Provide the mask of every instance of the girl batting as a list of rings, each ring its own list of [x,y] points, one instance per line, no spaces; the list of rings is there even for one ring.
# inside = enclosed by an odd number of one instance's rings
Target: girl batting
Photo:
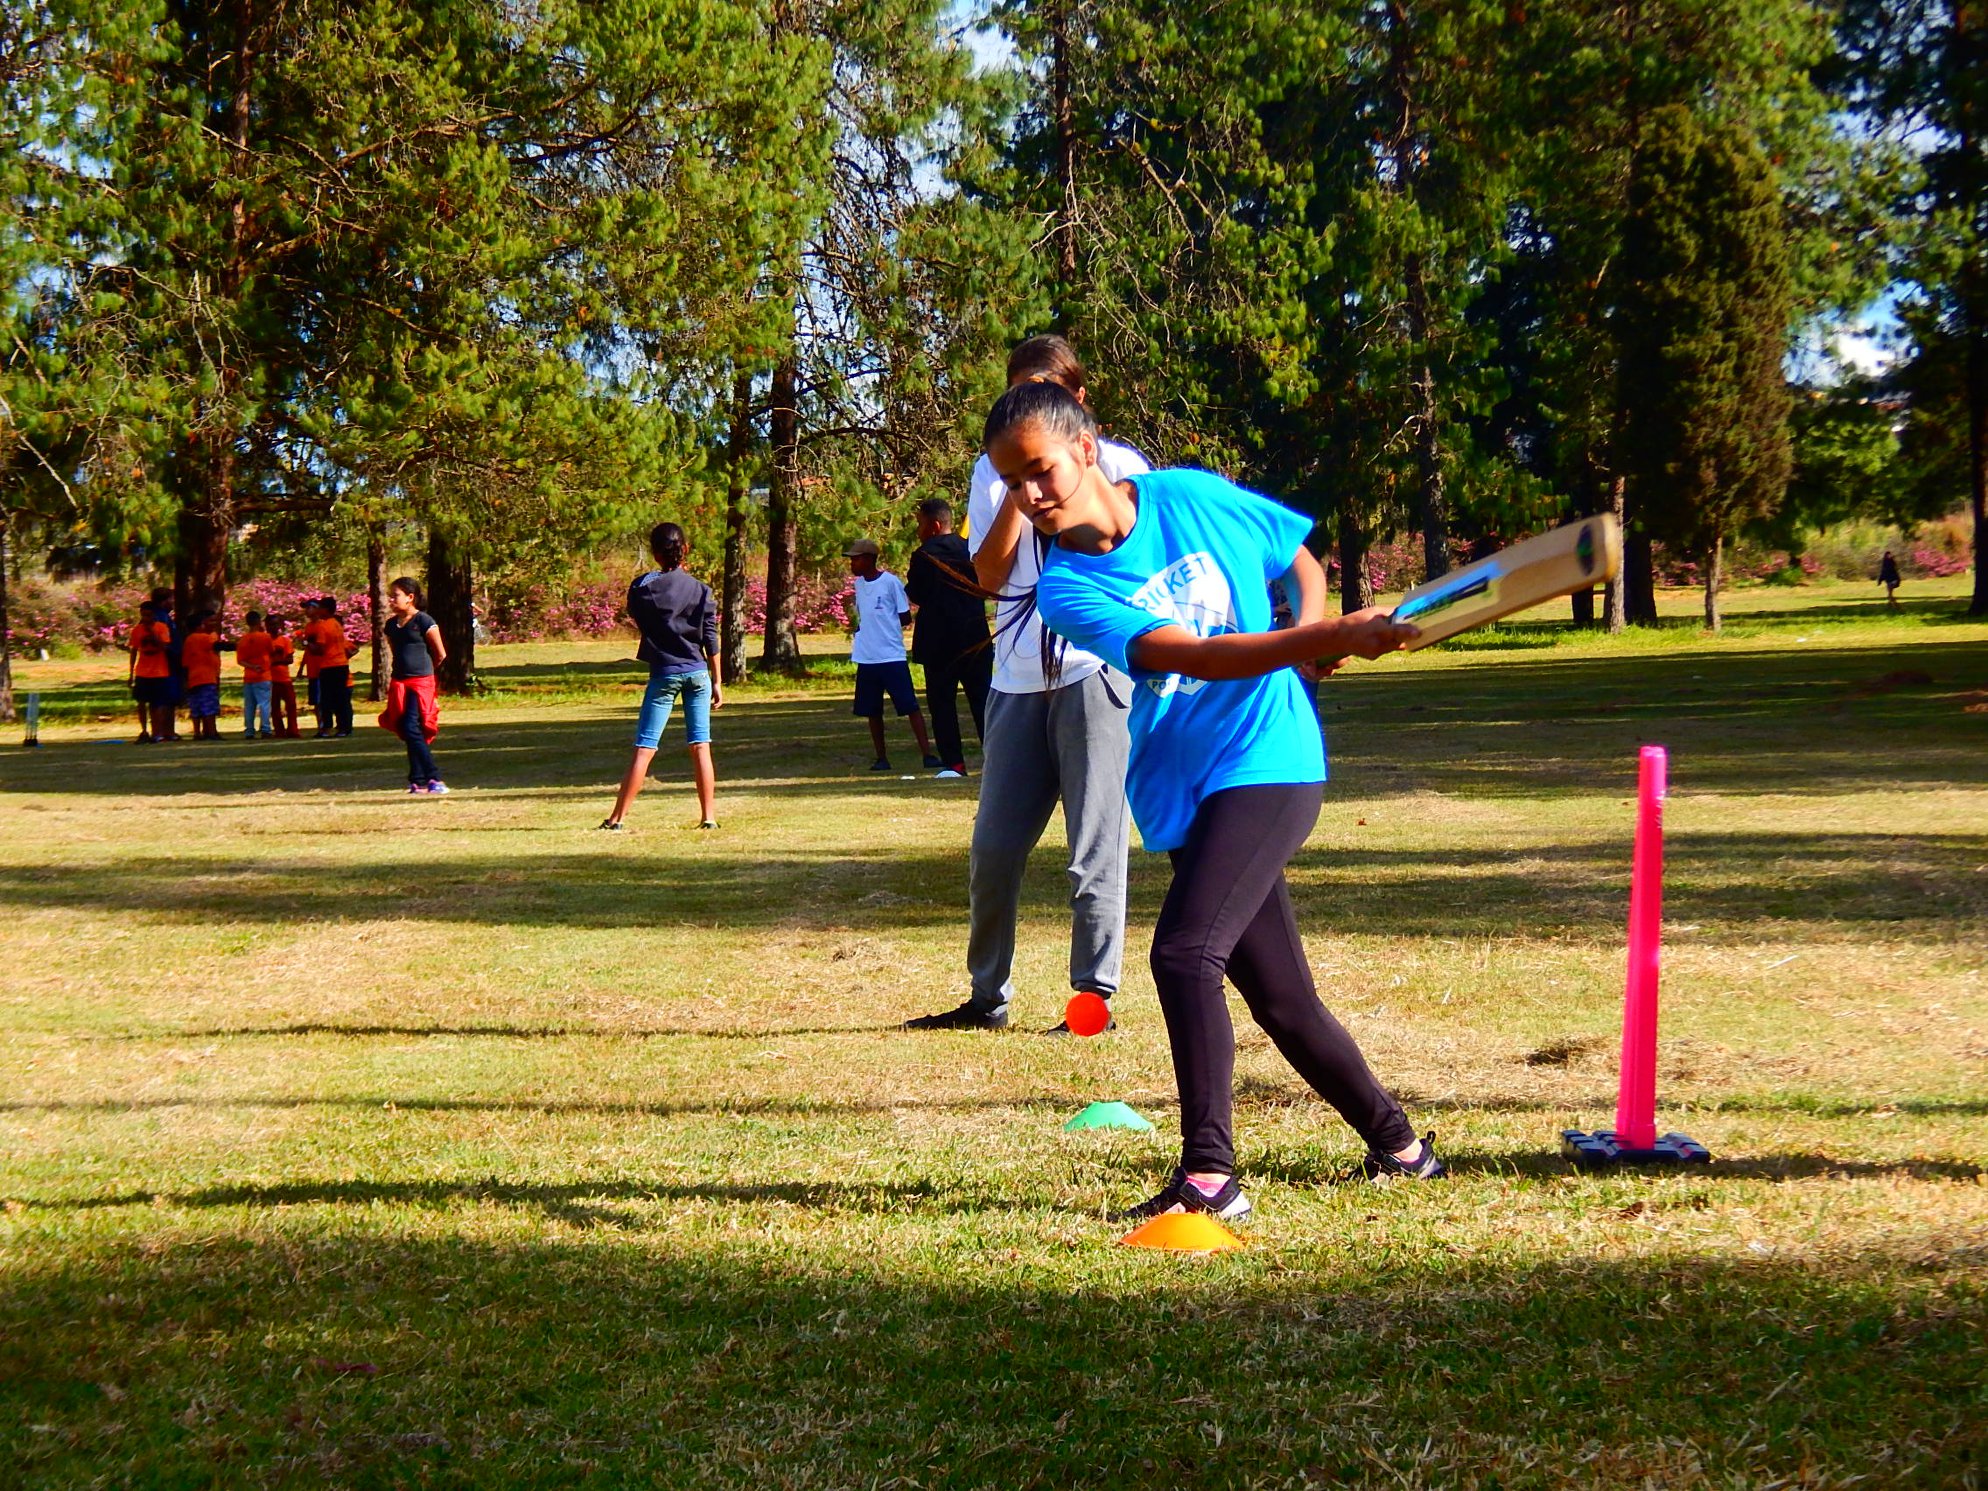
[[[1327,658],[1378,657],[1417,635],[1374,609],[1326,619],[1326,576],[1303,545],[1312,521],[1207,472],[1168,469],[1113,482],[1098,465],[1096,424],[1082,403],[1051,382],[1011,387],[988,416],[984,445],[1016,510],[1051,540],[1037,594],[1041,619],[1056,632],[1128,673],[1134,682],[1127,792],[1147,850],[1168,852],[1175,870],[1155,930],[1150,963],[1168,1031],[1180,1097],[1183,1146],[1179,1167],[1159,1194],[1124,1215],[1129,1219],[1187,1210],[1240,1220],[1252,1210],[1235,1177],[1232,1116],[1234,1037],[1224,989],[1225,974],[1286,1059],[1363,1136],[1368,1175],[1433,1179],[1445,1173],[1429,1137],[1418,1139],[1397,1101],[1377,1082],[1352,1038],[1318,1001],[1283,872],[1317,820],[1326,772],[1321,731],[1292,665]],[[1279,579],[1296,599],[1294,627],[1273,633],[1268,586]]]

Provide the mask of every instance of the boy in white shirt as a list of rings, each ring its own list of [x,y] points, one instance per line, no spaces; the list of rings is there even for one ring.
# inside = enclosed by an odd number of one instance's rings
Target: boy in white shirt
[[[852,661],[857,665],[853,714],[867,719],[876,757],[870,770],[882,773],[893,769],[887,755],[884,724],[884,703],[887,694],[900,717],[907,717],[927,769],[941,769],[944,764],[933,753],[906,656],[902,630],[911,618],[911,605],[901,580],[878,567],[879,546],[875,540],[864,538],[853,541],[845,551],[854,579]]]

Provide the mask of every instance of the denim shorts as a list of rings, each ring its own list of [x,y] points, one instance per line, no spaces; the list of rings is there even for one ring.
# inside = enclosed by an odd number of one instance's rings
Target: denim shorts
[[[682,699],[688,744],[708,743],[711,738],[710,729],[711,679],[709,671],[701,669],[695,672],[666,674],[652,672],[638,718],[635,744],[637,749],[657,749],[678,698]]]

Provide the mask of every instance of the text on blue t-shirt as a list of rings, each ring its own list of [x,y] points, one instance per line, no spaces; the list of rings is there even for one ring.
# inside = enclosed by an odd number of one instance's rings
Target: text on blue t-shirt
[[[1134,681],[1127,792],[1146,850],[1180,848],[1201,802],[1216,792],[1244,785],[1323,782],[1327,769],[1321,728],[1304,684],[1290,667],[1251,680],[1209,681],[1137,669],[1129,656],[1134,641],[1157,628],[1178,624],[1199,637],[1272,630],[1269,584],[1287,571],[1312,526],[1311,519],[1206,471],[1174,469],[1132,477],[1138,510],[1132,530],[1110,552],[1091,556],[1051,545],[1037,596],[1041,619],[1055,631],[1130,675]]]

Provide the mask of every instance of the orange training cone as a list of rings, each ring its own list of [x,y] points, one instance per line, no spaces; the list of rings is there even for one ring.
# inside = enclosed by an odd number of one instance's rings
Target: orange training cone
[[[1244,1246],[1242,1240],[1205,1212],[1173,1212],[1154,1217],[1120,1239],[1123,1245],[1173,1251],[1201,1253],[1240,1249]]]

